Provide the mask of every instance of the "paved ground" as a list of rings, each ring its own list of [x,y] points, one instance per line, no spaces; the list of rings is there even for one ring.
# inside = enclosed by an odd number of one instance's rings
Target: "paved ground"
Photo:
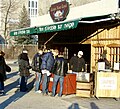
[[[120,109],[120,100],[118,101],[112,98],[101,98],[98,100],[95,98],[85,98],[77,97],[74,95],[69,95],[61,97],[62,98],[57,97],[43,96],[42,94],[38,94],[34,92],[34,74],[31,70],[31,76],[29,79],[28,84],[29,88],[29,92],[19,92],[17,85],[18,85],[18,80],[19,76],[18,71],[18,65],[12,61],[11,62],[10,60],[6,62],[11,66],[12,70],[11,73],[7,73],[7,77],[9,78],[5,81],[5,87],[6,95],[4,96],[0,96],[0,109],[114,109]]]

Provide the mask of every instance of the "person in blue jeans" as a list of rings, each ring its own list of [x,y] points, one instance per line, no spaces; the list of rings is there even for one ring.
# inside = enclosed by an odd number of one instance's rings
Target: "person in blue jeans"
[[[52,96],[55,96],[56,94],[56,89],[58,81],[59,81],[60,85],[60,89],[58,95],[60,98],[62,95],[63,87],[64,77],[66,74],[68,70],[68,68],[67,59],[66,61],[63,57],[63,55],[58,55],[58,56],[55,60],[55,61],[52,72],[53,72],[54,76],[53,81],[52,92]]]
[[[41,70],[43,75],[42,86],[42,91],[43,95],[48,95],[48,85],[51,73],[52,67],[53,67],[56,54],[56,50],[52,50],[54,49],[50,50],[49,50],[45,53],[44,54],[42,58]]]
[[[43,49],[41,48],[39,48],[38,51],[34,56],[32,61],[32,65],[30,66],[32,66],[32,70],[35,71],[36,78],[35,81],[35,92],[37,93],[41,93],[40,89],[41,77],[42,79],[41,66],[42,61]]]

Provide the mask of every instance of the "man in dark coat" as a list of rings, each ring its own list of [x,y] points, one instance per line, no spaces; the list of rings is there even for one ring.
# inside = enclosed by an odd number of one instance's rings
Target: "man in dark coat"
[[[37,93],[41,93],[40,88],[40,84],[42,76],[41,69],[42,60],[43,50],[42,48],[39,48],[38,51],[34,56],[32,61],[32,65],[30,66],[32,66],[32,70],[35,71],[36,78],[35,81],[35,92]]]
[[[83,52],[81,51],[79,51],[77,56],[75,56],[70,59],[70,62],[69,67],[71,71],[72,69],[72,73],[76,73],[75,74],[79,72],[85,72],[86,71],[85,66],[85,61],[83,57],[81,56],[83,56]]]
[[[63,57],[63,55],[58,55],[58,56],[55,60],[54,66],[53,67],[53,71],[52,71],[54,75],[53,82],[52,92],[52,96],[55,96],[56,92],[56,89],[58,81],[59,81],[60,85],[60,89],[58,95],[60,98],[62,95],[63,87],[64,77],[66,74],[68,70],[68,68],[67,59],[66,61]]]

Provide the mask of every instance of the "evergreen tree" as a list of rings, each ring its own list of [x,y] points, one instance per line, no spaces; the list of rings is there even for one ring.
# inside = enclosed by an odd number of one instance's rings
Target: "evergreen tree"
[[[30,21],[27,9],[26,8],[24,4],[21,12],[19,16],[19,20],[18,29],[23,28],[29,27],[30,25]]]
[[[28,13],[25,6],[23,4],[23,7],[19,17],[18,29],[29,27],[30,27],[30,21]],[[16,40],[17,44],[32,44],[34,40],[34,39],[31,35],[27,36],[29,35],[23,35],[25,36],[20,36],[16,37]]]

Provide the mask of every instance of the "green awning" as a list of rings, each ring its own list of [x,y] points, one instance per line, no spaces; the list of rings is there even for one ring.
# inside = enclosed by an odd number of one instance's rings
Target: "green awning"
[[[10,32],[10,36],[20,36],[27,35],[31,35],[36,33],[36,28],[32,27],[34,28],[24,28],[16,30],[14,30]]]
[[[33,27],[23,28],[16,30],[14,30],[10,32],[10,36],[16,36],[31,35],[37,35],[43,33],[53,32],[67,30],[77,28],[79,22],[80,23],[93,23],[98,22],[107,21],[111,20],[110,15],[105,15],[107,16],[103,16],[102,15],[103,19],[97,19],[100,17],[102,16],[100,16],[88,17],[87,19],[90,19],[95,18],[93,19],[97,18],[96,20],[90,20],[86,21],[86,19],[84,21],[84,18],[78,19],[75,20],[75,19],[71,21],[68,21],[64,22],[66,21],[58,23],[54,23],[50,25],[39,26]]]
[[[14,30],[10,32],[10,36],[17,36],[28,35],[37,34],[35,35],[42,33],[52,32],[65,30],[72,29],[76,28],[78,24],[79,20],[79,19],[71,21],[61,23],[57,23],[56,25],[56,23],[49,25],[35,27],[27,28],[20,29],[18,30]]]

